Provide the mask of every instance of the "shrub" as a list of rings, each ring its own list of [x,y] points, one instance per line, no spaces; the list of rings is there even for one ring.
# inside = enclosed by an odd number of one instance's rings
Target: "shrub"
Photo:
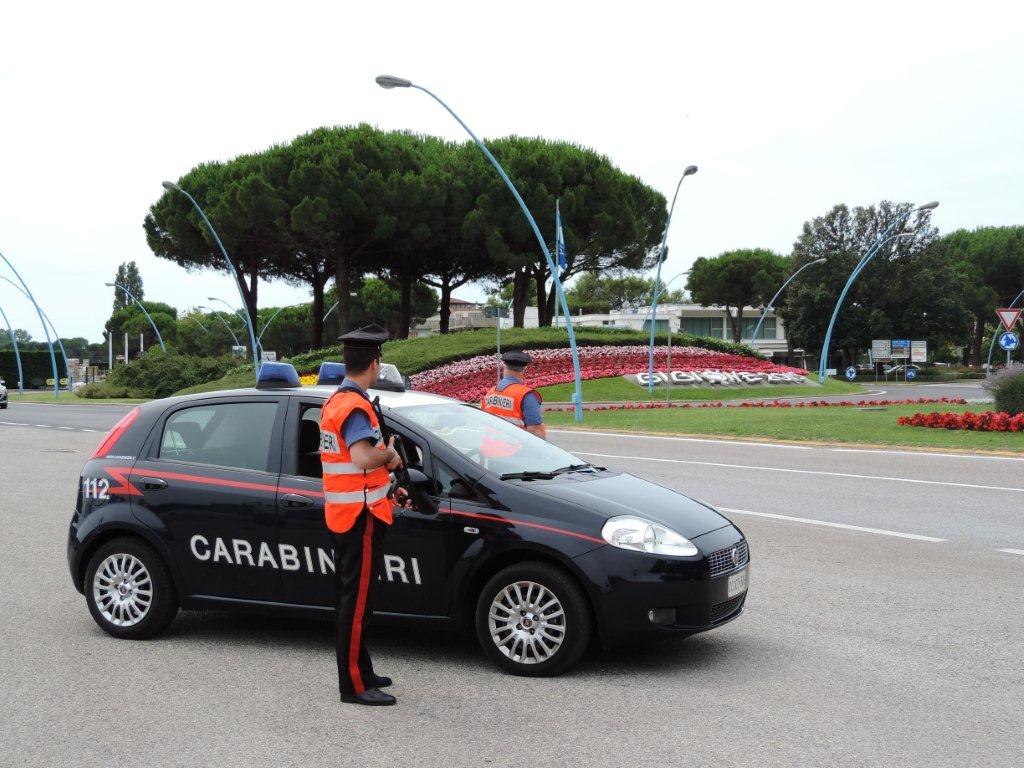
[[[105,384],[95,392],[130,392],[130,395],[114,394],[83,394],[84,397],[114,397],[131,396],[153,398],[166,397],[181,389],[217,379],[240,364],[238,360],[228,356],[213,358],[166,354],[158,349],[154,349],[126,365],[117,366],[109,373]]]
[[[125,387],[112,386],[104,382],[96,382],[87,385],[76,392],[76,396],[81,398],[92,399],[123,398],[142,397],[141,393],[134,392]]]
[[[1018,364],[1012,364],[1006,368],[996,373],[987,380],[984,387],[993,393],[996,409],[1003,412],[1013,415],[1024,413],[1024,365]]]

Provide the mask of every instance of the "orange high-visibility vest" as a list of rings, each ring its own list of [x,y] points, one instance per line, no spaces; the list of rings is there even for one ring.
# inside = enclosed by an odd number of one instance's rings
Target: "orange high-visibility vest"
[[[385,524],[392,524],[392,502],[387,496],[392,477],[385,465],[369,471],[362,470],[354,464],[348,447],[341,436],[342,427],[349,414],[358,409],[366,414],[378,440],[377,448],[384,449],[379,422],[370,402],[360,393],[350,389],[339,389],[322,408],[320,427],[321,432],[320,451],[323,474],[325,520],[330,530],[341,534],[350,530],[364,507]]]
[[[516,382],[499,391],[496,386],[491,388],[483,397],[481,403],[482,409],[521,427],[525,427],[522,406],[523,397],[533,392],[542,403],[541,395],[533,389],[524,384]]]

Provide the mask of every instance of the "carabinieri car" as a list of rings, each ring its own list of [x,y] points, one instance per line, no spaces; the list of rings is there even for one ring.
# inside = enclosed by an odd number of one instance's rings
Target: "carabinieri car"
[[[621,471],[594,466],[501,419],[461,402],[405,389],[394,367],[384,366],[378,395],[386,424],[405,446],[414,506],[399,511],[386,537],[374,620],[415,622],[474,630],[486,654],[501,668],[518,675],[555,675],[575,664],[595,635],[605,647],[706,631],[737,618],[747,595],[749,552],[743,533],[714,508]],[[257,388],[199,394],[153,401],[133,409],[107,435],[83,469],[66,549],[72,579],[98,625],[117,638],[142,639],[162,633],[180,609],[248,609],[296,615],[329,614],[333,611],[333,556],[324,521],[319,442],[319,413],[340,377],[327,363],[322,378],[333,385],[302,388],[291,366],[264,364]]]

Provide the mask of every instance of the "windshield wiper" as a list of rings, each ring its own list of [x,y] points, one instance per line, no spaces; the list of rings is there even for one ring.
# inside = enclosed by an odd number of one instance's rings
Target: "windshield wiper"
[[[572,464],[552,471],[552,475],[557,475],[570,472],[587,471],[585,470],[596,471],[600,469],[589,463],[583,463],[581,464]]]
[[[523,471],[519,472],[506,473],[499,476],[501,480],[506,480],[517,479],[524,480],[551,479],[555,476],[554,473],[547,471]]]

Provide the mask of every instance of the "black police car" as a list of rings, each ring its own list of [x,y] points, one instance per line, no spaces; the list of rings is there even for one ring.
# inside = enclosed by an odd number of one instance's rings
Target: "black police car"
[[[749,552],[741,531],[711,507],[623,472],[594,466],[476,407],[430,394],[406,391],[396,370],[385,368],[378,394],[387,424],[405,445],[415,507],[398,511],[387,537],[376,603],[376,618],[474,629],[487,655],[503,669],[522,675],[554,675],[574,664],[594,637],[607,647],[649,639],[692,634],[720,626],[741,614],[747,590]],[[255,609],[279,613],[331,615],[333,603],[333,558],[323,516],[323,495],[318,451],[320,410],[335,386],[301,387],[291,366],[265,364],[256,389],[207,393],[148,402],[134,409],[113,428],[84,467],[68,540],[68,560],[72,578],[96,622],[114,637],[136,639],[156,636],[170,624],[179,609]]]

